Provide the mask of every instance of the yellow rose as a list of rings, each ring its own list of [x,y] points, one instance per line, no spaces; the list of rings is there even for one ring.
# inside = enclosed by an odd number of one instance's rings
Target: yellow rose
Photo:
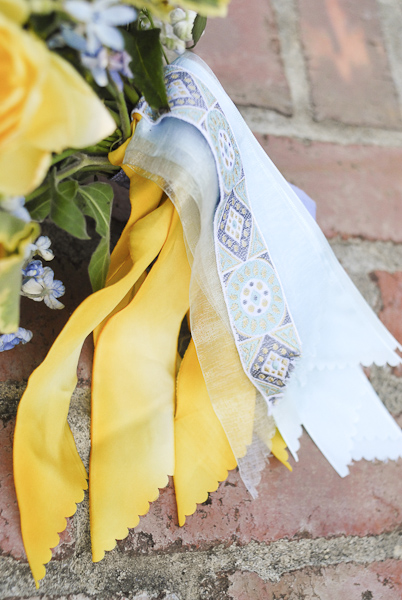
[[[50,162],[52,152],[60,152],[67,147],[80,148],[93,145],[113,133],[117,125],[95,93],[72,66],[47,48],[45,44],[0,13],[0,193],[7,196],[26,195],[37,187],[46,175]]]
[[[131,3],[140,9],[145,8],[162,20],[169,21],[169,15],[171,11],[179,6],[180,8],[193,10],[202,15],[208,17],[225,17],[227,14],[227,7],[230,1],[231,0],[179,0],[179,2],[174,1],[172,5],[168,0],[126,0],[126,3]]]
[[[27,20],[29,13],[29,9],[28,5],[27,0],[0,0],[0,13],[19,24],[23,24]]]
[[[188,9],[193,10],[199,14],[206,17],[226,17],[228,8],[228,4],[230,3],[230,0],[179,0],[179,6],[184,9]]]

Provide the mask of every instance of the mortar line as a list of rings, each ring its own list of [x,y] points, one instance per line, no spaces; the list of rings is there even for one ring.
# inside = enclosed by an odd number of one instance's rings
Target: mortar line
[[[377,0],[378,11],[380,18],[383,37],[390,68],[399,102],[400,113],[402,117],[402,71],[401,67],[402,63],[402,39],[401,35],[402,25],[402,8],[399,0]]]
[[[386,147],[402,147],[402,131],[368,127],[359,127],[331,121],[317,122],[299,118],[288,118],[272,110],[258,107],[237,105],[239,110],[250,128],[255,134],[297,138],[320,142],[334,143],[341,145],[364,145]]]
[[[280,47],[281,57],[283,62],[285,75],[289,86],[292,101],[294,120],[311,120],[312,109],[311,108],[310,87],[308,79],[307,68],[300,36],[299,15],[295,0],[270,0],[275,13],[280,43]]]
[[[208,550],[138,555],[123,555],[117,552],[108,553],[102,562],[102,569],[92,567],[90,551],[82,553],[62,562],[49,562],[47,578],[41,586],[40,595],[68,595],[80,593],[98,596],[98,589],[102,589],[106,575],[109,581],[116,581],[119,586],[124,579],[124,574],[134,579],[149,582],[149,573],[153,573],[153,580],[158,586],[162,578],[172,583],[173,589],[169,590],[181,594],[183,598],[190,598],[187,592],[196,585],[200,575],[212,577],[218,573],[234,570],[242,570],[256,573],[263,581],[278,582],[285,573],[310,567],[323,567],[349,563],[360,564],[369,564],[390,559],[400,560],[402,556],[402,532],[395,531],[390,533],[362,537],[352,536],[341,536],[333,538],[326,538],[293,540],[283,539],[269,544],[253,541],[243,546],[218,547]],[[33,587],[28,565],[19,563],[8,557],[2,557],[0,563],[3,585],[0,589],[0,597],[11,596],[15,598],[27,596],[27,591]],[[9,583],[7,573],[19,574],[18,584]],[[73,582],[73,588],[67,590],[63,582]],[[58,574],[63,568],[63,578]]]

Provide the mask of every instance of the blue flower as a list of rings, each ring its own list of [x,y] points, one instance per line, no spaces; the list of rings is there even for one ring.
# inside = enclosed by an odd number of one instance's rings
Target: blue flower
[[[0,335],[0,352],[13,349],[16,345],[20,344],[25,344],[32,339],[32,332],[20,327],[15,333],[7,334]]]
[[[18,218],[26,222],[30,222],[31,220],[30,214],[26,208],[24,208],[25,202],[25,198],[22,196],[16,196],[4,198],[0,200],[0,208],[5,211]]]
[[[53,252],[50,248],[51,242],[48,236],[40,236],[34,243],[29,246],[29,250],[31,258],[38,254],[42,258],[47,261],[53,260],[54,256]]]
[[[54,280],[54,272],[49,267],[45,267],[42,274],[36,277],[30,277],[23,280],[21,290],[21,294],[35,301],[39,302],[43,300],[48,307],[52,309],[60,309],[65,308],[63,304],[56,299],[65,294],[65,288],[62,282],[58,280]]]
[[[108,63],[108,52],[105,48],[101,47],[96,53],[92,54],[87,52],[81,53],[81,60],[84,66],[91,71],[93,77],[98,86],[102,87],[106,87],[108,83],[108,77],[107,73]]]
[[[88,2],[84,0],[66,0],[64,3],[64,8],[69,15],[82,24],[77,29],[77,35],[85,34],[86,40],[86,46],[85,50],[91,55],[95,54],[99,49],[103,45],[118,51],[122,51],[124,47],[124,40],[122,34],[115,26],[125,25],[135,20],[137,16],[137,12],[134,8],[123,5],[116,6],[120,0],[96,0],[93,2]],[[75,48],[83,51],[82,47],[78,48],[76,44],[80,45],[81,43],[77,37],[75,40],[67,33],[70,40],[66,39],[65,31],[61,33],[68,44]]]
[[[42,264],[40,260],[36,260],[28,263],[26,267],[22,269],[22,274],[26,277],[37,277],[43,275],[44,269]]]

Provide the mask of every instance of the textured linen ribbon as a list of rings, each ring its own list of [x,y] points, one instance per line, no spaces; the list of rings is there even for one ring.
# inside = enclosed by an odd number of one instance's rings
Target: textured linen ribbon
[[[301,352],[301,345],[278,274],[250,205],[240,149],[229,124],[217,100],[198,78],[176,65],[170,65],[165,70],[165,81],[168,92],[170,112],[159,116],[143,100],[135,111],[152,122],[157,123],[167,116],[182,120],[196,127],[205,137],[215,158],[219,181],[220,195],[214,218],[214,237],[217,265],[233,335],[245,373],[262,394],[268,403],[272,403],[282,396],[288,379]]]

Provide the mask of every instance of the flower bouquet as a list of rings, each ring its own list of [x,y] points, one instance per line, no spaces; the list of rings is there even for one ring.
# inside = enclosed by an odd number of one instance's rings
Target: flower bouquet
[[[173,475],[180,526],[236,466],[253,498],[269,454],[273,454],[289,469],[287,448],[296,460],[303,426],[340,476],[348,475],[348,464],[362,458],[395,459],[402,456],[402,434],[367,381],[360,365],[399,365],[398,343],[378,320],[340,266],[315,221],[312,201],[286,182],[258,144],[236,108],[206,64],[184,47],[197,42],[205,25],[205,15],[224,13],[223,1],[184,1],[179,8],[155,1],[135,8],[110,0],[48,2],[4,3],[4,29],[19,40],[26,62],[13,62],[7,77],[10,106],[21,107],[22,84],[12,87],[15,73],[36,84],[11,133],[4,117],[4,138],[11,136],[0,157],[0,179],[3,186],[0,280],[5,291],[0,323],[5,335],[15,336],[18,323],[17,297],[19,292],[59,309],[63,287],[34,255],[50,259],[49,239],[38,237],[38,221],[48,217],[76,237],[87,237],[86,216],[94,219],[100,242],[88,265],[94,291],[75,311],[40,366],[33,372],[19,406],[14,443],[14,474],[25,547],[35,581],[42,579],[53,548],[89,484],[92,557],[96,562],[134,527]],[[70,399],[77,382],[77,367],[82,344],[93,333],[95,345],[91,395],[91,454],[88,477],[67,421]],[[131,214],[109,260],[109,229],[112,192],[108,183],[96,180],[100,173],[128,181]],[[166,49],[180,54],[170,65],[163,57]],[[35,71],[30,61],[36,54],[44,59]],[[25,193],[25,203],[15,197]]]

